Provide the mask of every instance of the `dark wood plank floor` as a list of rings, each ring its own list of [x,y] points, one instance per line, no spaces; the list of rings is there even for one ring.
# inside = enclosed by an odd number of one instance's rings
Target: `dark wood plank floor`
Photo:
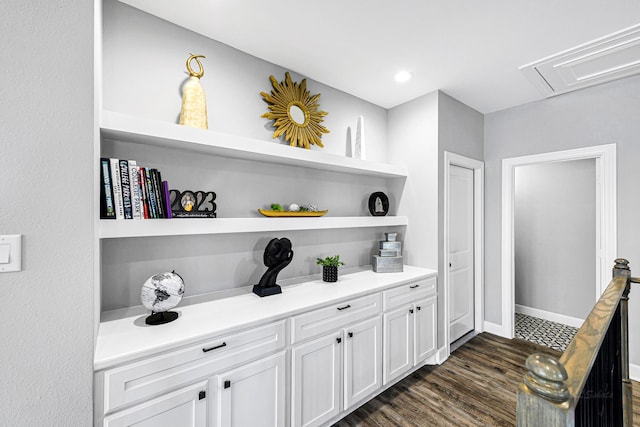
[[[475,337],[452,354],[442,366],[422,368],[362,406],[334,426],[339,427],[366,427],[493,426],[514,426],[516,422],[516,396],[517,388],[525,372],[525,359],[533,352],[543,352],[560,357],[559,352],[518,339],[510,340],[484,333]],[[640,426],[640,386],[634,382],[634,426]]]

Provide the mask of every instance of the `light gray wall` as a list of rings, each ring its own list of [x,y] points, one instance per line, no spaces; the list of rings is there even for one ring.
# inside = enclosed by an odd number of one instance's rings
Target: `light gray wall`
[[[398,204],[398,215],[407,215],[409,222],[403,251],[405,263],[413,265],[436,269],[438,261],[437,234],[437,204],[438,188],[437,183],[438,163],[438,93],[434,92],[388,110],[388,141],[389,159],[391,163],[407,165],[408,175]]]
[[[3,119],[0,128],[0,196],[0,234],[23,234],[22,272],[0,274],[1,306],[0,311],[0,425],[16,427],[51,426],[89,426],[92,422],[93,290],[93,61],[93,1],[28,2],[9,0],[0,3],[1,26],[0,49],[3,53],[3,65],[0,69],[0,111]]]
[[[444,151],[449,151],[477,159],[482,160],[483,122],[483,115],[442,92],[436,91],[389,110],[388,126],[389,154],[392,163],[406,164],[410,170],[399,204],[398,213],[409,217],[405,243],[405,262],[409,264],[442,270],[442,259],[439,255],[443,248],[443,173]],[[443,282],[439,278],[438,287],[438,345],[442,347],[445,326],[443,298],[444,292]]]
[[[270,141],[273,133],[270,121],[260,116],[267,111],[267,104],[260,94],[261,90],[268,93],[272,88],[268,76],[272,75],[279,81],[284,80],[285,69],[160,19],[114,0],[104,0],[104,108],[110,110],[135,116],[177,123],[181,104],[180,86],[189,78],[184,64],[190,53],[206,55],[202,61],[205,73],[200,82],[206,94],[209,126],[211,130]],[[307,89],[313,94],[320,93],[320,110],[329,112],[323,123],[331,132],[322,136],[325,152],[345,155],[348,127],[354,134],[358,115],[365,116],[367,159],[386,162],[386,110],[380,107],[315,81],[307,79]],[[295,82],[305,78],[288,69]]]
[[[640,235],[640,223],[637,218],[640,210],[640,193],[637,188],[640,177],[638,162],[640,151],[640,76],[635,76],[533,103],[486,115],[485,120],[486,214],[485,227],[486,266],[485,319],[501,325],[500,305],[501,301],[500,257],[501,251],[501,163],[504,158],[612,143],[617,143],[618,205],[618,255],[629,259],[635,276],[640,272],[640,245],[637,240]],[[630,299],[630,340],[631,362],[640,365],[640,297],[632,292]]]
[[[447,151],[477,160],[483,161],[484,116],[479,112],[455,99],[440,90],[438,96],[438,208],[438,231],[437,246],[438,254],[444,254],[444,153]],[[445,324],[443,298],[439,298],[438,312],[439,316],[439,334],[444,334],[444,328],[449,326]],[[445,268],[443,255],[438,257],[438,271],[443,272]],[[441,272],[439,284],[439,295],[444,296],[443,274]],[[440,341],[440,345],[445,344]]]
[[[595,159],[580,160],[517,166],[515,170],[515,209],[514,213],[515,243],[515,304],[581,319],[586,318],[596,301],[596,178]],[[574,268],[567,269],[568,264]]]
[[[404,260],[406,264],[436,269],[438,265],[438,248],[437,244],[438,226],[438,92],[433,92],[389,110],[388,117],[388,150],[391,163],[404,164],[408,166],[408,174],[398,206],[398,214],[407,216],[409,223],[403,245]],[[442,325],[442,310],[438,309],[438,346],[442,345],[443,330]],[[442,305],[442,298],[438,297],[438,305]],[[441,286],[441,280],[438,280],[439,293]]]
[[[185,61],[190,52],[204,54],[205,76],[200,80],[206,93],[209,118],[209,129],[262,140],[267,144],[280,143],[271,139],[273,131],[269,121],[260,117],[268,109],[259,92],[271,90],[270,74],[283,81],[285,69],[259,59],[113,0],[104,2],[104,108],[126,114],[176,123],[181,105],[180,86],[186,77]],[[265,270],[262,260],[263,250],[271,237],[288,237],[293,241],[295,255],[291,264],[279,274],[279,280],[319,273],[320,267],[315,264],[315,257],[339,254],[349,267],[371,264],[371,257],[384,231],[396,231],[403,235],[405,227],[392,227],[384,230],[373,228],[353,230],[313,231],[220,236],[184,236],[168,238],[119,239],[102,243],[102,310],[111,310],[139,304],[140,286],[153,273],[175,269],[185,278],[187,297],[255,284]],[[374,191],[383,191],[390,196],[390,214],[396,214],[402,180],[376,178],[235,159],[230,159],[187,152],[114,142],[102,145],[101,156],[134,159],[144,166],[159,168],[171,187],[182,190],[211,190],[216,192],[218,218],[258,217],[257,208],[269,207],[271,203],[313,203],[320,208],[329,210],[328,216],[368,216],[367,200]],[[320,109],[330,112],[324,122],[331,132],[323,136],[324,151],[340,155],[346,153],[349,127],[354,138],[358,114],[364,116],[367,156],[369,160],[387,162],[387,113],[385,109],[308,79],[307,86],[312,93],[321,93]],[[298,81],[302,78],[292,72],[292,77]]]

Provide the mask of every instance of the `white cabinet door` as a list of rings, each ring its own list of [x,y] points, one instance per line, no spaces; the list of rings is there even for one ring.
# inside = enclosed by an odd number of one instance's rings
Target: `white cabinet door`
[[[104,427],[128,427],[132,426],[139,427],[206,427],[207,405],[206,401],[207,381],[200,383],[184,388],[109,416],[104,419]]]
[[[347,409],[382,386],[382,325],[381,316],[377,317],[345,329],[344,366],[344,409]]]
[[[397,378],[413,366],[413,347],[414,343],[413,330],[413,305],[406,305],[388,313],[384,314],[384,336],[383,379],[385,385]]]
[[[435,353],[437,349],[437,297],[430,297],[416,302],[414,305],[414,318],[415,326],[414,330],[415,338],[415,347],[414,364],[417,365]]]
[[[284,427],[285,423],[285,353],[282,352],[241,367],[217,376],[218,398],[217,412],[218,426],[223,427]]]
[[[317,426],[337,415],[340,411],[340,393],[342,332],[337,332],[297,346],[292,349],[292,391],[292,426]]]

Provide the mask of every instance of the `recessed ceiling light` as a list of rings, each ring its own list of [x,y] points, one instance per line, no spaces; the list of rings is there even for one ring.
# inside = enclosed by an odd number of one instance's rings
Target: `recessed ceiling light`
[[[411,79],[413,75],[411,72],[407,71],[399,71],[395,76],[395,81],[400,83],[405,82]]]

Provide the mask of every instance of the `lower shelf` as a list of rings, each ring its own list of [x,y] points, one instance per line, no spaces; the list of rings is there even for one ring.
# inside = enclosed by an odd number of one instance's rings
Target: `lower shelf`
[[[103,239],[116,238],[166,236],[243,233],[306,230],[403,226],[408,225],[407,216],[380,216],[378,217],[333,217],[311,218],[300,217],[290,218],[225,218],[203,219],[189,218],[175,219],[133,220],[100,220],[99,229],[99,237]]]

